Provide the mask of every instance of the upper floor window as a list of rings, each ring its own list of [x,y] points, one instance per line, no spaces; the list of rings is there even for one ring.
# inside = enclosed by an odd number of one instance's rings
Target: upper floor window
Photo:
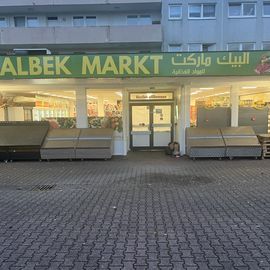
[[[182,5],[172,4],[174,5],[169,5],[169,14],[168,16],[170,20],[178,20],[182,18]]]
[[[39,22],[38,17],[27,17],[27,27],[37,27],[39,26]]]
[[[216,51],[216,44],[214,43],[210,43],[208,44],[207,42],[206,44],[202,44],[202,50],[203,52],[212,51]]]
[[[195,19],[198,18],[198,19],[205,18],[214,18],[216,17],[216,13],[215,8],[216,10],[215,4],[190,4],[189,7],[189,18]]]
[[[73,16],[73,26],[84,26],[84,16]]]
[[[96,26],[96,16],[86,16],[85,20],[86,26]]]
[[[53,26],[51,27],[56,26],[58,25],[58,17],[56,16],[50,16],[48,17],[47,18],[47,25],[49,26]]]
[[[202,44],[188,44],[188,51],[194,52],[198,51],[202,51]]]
[[[7,22],[5,17],[0,17],[0,28],[7,27]]]
[[[255,17],[256,15],[256,4],[254,3],[229,3],[229,17]]]
[[[255,43],[249,42],[245,43],[228,43],[227,48],[228,51],[244,51],[255,50]]]
[[[264,2],[263,5],[263,15],[266,16],[270,16],[270,2]]]
[[[127,24],[130,25],[150,25],[152,24],[152,20],[150,15],[128,15],[127,18]]]
[[[14,26],[17,27],[37,27],[41,26],[39,25],[39,21],[38,17],[34,16],[27,16],[29,17],[21,16],[15,16],[14,19]]]
[[[24,24],[26,24],[25,17],[23,16],[15,16],[14,19],[14,26],[17,27],[23,27],[27,26]]]
[[[136,15],[128,15],[127,18],[127,24],[130,25],[137,25],[138,23],[138,16]]]
[[[270,50],[270,42],[266,42],[262,44],[262,49],[265,50]]]
[[[182,51],[182,47],[181,44],[169,44],[168,47],[168,52],[181,52]]]
[[[201,51],[205,51],[203,52],[210,51],[215,51],[216,49],[216,44],[212,43],[190,43],[192,44],[188,44],[188,51],[194,52]]]
[[[95,26],[96,24],[96,16],[73,16],[73,26],[79,26],[77,27],[86,26]]]
[[[142,25],[150,25],[152,24],[152,20],[150,15],[140,15],[139,18],[139,24]]]

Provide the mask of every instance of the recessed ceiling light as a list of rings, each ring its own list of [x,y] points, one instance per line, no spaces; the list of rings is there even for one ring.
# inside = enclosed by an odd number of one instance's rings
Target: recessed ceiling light
[[[99,98],[89,95],[87,95],[87,98],[92,99],[97,99]]]
[[[208,88],[198,88],[201,90],[213,90],[215,88],[211,87],[206,87]]]
[[[256,89],[258,87],[254,86],[243,86],[242,89]]]

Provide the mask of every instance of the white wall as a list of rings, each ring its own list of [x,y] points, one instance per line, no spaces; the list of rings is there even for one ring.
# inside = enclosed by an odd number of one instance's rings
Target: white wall
[[[8,110],[8,121],[24,121],[24,111],[23,107],[9,107]]]
[[[5,121],[5,109],[4,108],[0,108],[0,121]]]

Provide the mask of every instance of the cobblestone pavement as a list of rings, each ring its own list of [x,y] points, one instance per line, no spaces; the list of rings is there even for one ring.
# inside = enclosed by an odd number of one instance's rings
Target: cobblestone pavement
[[[0,165],[0,269],[38,269],[177,269],[199,270],[210,269],[270,269],[270,160],[203,160],[191,161],[186,158],[174,159],[157,152],[151,153],[132,153],[126,158],[115,158],[110,161],[46,162],[17,162]]]

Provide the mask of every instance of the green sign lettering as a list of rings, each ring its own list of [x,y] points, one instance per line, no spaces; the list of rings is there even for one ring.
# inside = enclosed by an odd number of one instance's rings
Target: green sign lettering
[[[209,76],[259,76],[270,75],[270,51],[253,51],[249,52],[212,52],[192,53],[188,52],[178,53],[160,53],[138,54],[117,54],[109,55],[105,54],[95,55],[63,55],[27,56],[0,56],[0,80],[16,79],[51,78],[119,78],[132,77],[136,78],[143,77],[177,77],[192,76],[196,77]]]

